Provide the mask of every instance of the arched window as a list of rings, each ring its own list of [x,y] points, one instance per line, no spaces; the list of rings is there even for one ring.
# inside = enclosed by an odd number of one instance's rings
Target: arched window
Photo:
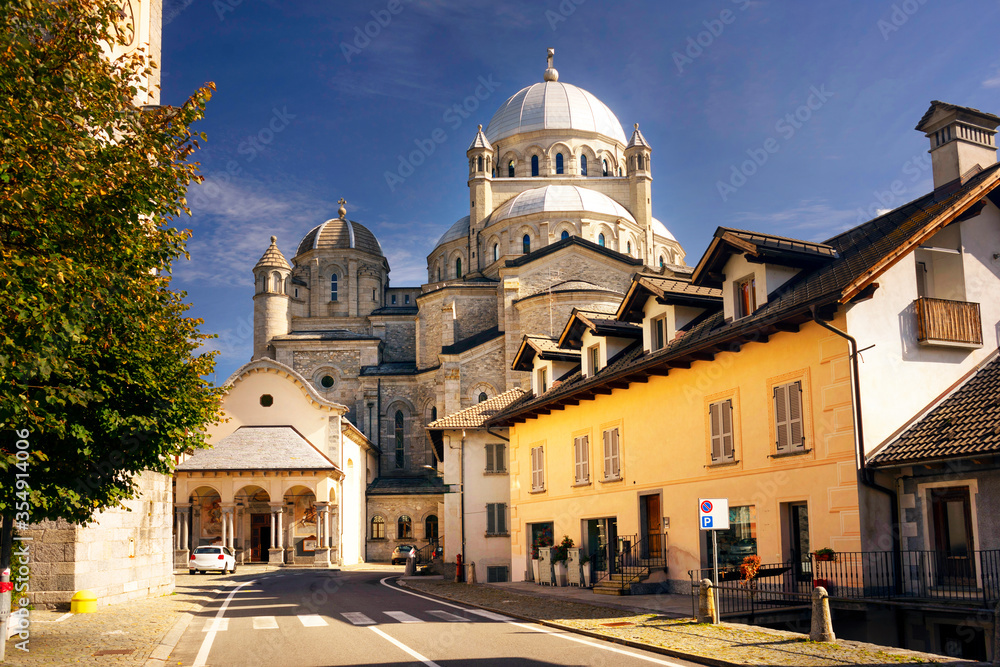
[[[480,173],[484,170],[484,166],[483,157],[479,156],[477,160],[477,169]]]
[[[456,278],[462,278],[462,261],[461,257],[457,258],[455,263],[456,271]]]
[[[396,411],[394,421],[395,451],[395,466],[398,468],[404,468],[404,416],[402,411]]]
[[[660,268],[663,268],[665,265],[665,258],[661,255],[659,259],[659,264]]]
[[[621,177],[622,177],[622,169],[620,165],[618,168],[618,176]]]
[[[438,519],[436,515],[429,515],[425,520],[425,539],[429,542],[436,543],[438,538]]]
[[[436,416],[438,415],[436,406],[432,406],[431,411],[431,421],[436,421],[438,417]]]
[[[581,155],[580,162],[581,176],[588,176],[588,170],[587,155]]]
[[[560,175],[564,173],[564,158],[562,153],[558,153],[556,156],[556,173]]]
[[[532,156],[531,163],[531,176],[535,177],[539,176],[539,159],[537,155]]]
[[[259,292],[263,293],[267,291],[268,277],[266,273],[262,273],[259,277]]]
[[[510,160],[508,164],[508,177],[512,178],[515,176],[515,172],[514,161]]]
[[[627,243],[627,254],[631,255],[632,251],[632,248],[631,243],[629,240]]]
[[[644,162],[644,157],[640,154],[637,159],[638,159],[638,169],[642,170],[642,168],[643,170],[645,165]]]
[[[275,271],[272,275],[272,287],[274,292],[279,294],[283,293],[283,282],[279,273]]]
[[[605,235],[602,232],[598,237],[598,245],[602,247],[605,247],[606,243]]]
[[[331,275],[330,282],[330,301],[338,301],[338,277],[336,273]]]
[[[565,240],[565,239],[569,238],[570,234],[567,230],[564,230],[561,234],[561,240]]]
[[[412,521],[410,517],[406,515],[401,515],[397,521],[397,539],[412,539],[413,535],[412,526]]]
[[[529,234],[525,234],[522,239],[522,250],[523,254],[527,254],[531,252],[531,242]]]
[[[496,242],[493,246],[493,261],[497,261],[499,258],[499,246]]]
[[[378,515],[372,517],[371,522],[371,539],[376,540],[381,540],[385,539],[385,521],[383,517]]]
[[[485,391],[481,391],[483,392],[480,392],[478,398],[478,402],[481,403],[487,401],[489,397]]]
[[[602,175],[605,177],[609,176],[609,170],[608,163],[606,159],[604,159],[603,162],[603,171]]]
[[[437,271],[437,281],[439,281],[440,282],[442,278],[441,272],[441,268],[442,267],[438,266]]]

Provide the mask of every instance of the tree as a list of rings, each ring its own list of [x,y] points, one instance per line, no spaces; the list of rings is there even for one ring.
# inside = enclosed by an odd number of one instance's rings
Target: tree
[[[1,568],[9,564],[11,526],[55,518],[85,525],[98,513],[137,495],[136,476],[146,470],[170,474],[177,455],[205,445],[206,429],[218,416],[221,394],[204,379],[214,366],[213,354],[200,350],[207,336],[199,332],[200,320],[186,317],[185,293],[170,289],[171,261],[186,255],[185,243],[191,232],[171,226],[187,210],[186,186],[201,179],[191,156],[205,136],[192,134],[190,126],[201,117],[214,86],[208,83],[177,108],[136,106],[156,66],[139,50],[113,59],[112,50],[132,29],[115,0],[5,0],[0,6],[0,388],[0,508],[5,520]]]

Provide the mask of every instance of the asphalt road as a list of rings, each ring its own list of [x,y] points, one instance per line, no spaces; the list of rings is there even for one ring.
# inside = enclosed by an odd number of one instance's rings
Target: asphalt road
[[[419,665],[449,667],[472,665],[694,665],[689,663],[509,618],[498,614],[438,600],[396,587],[393,582],[399,573],[363,571],[351,572],[288,570],[255,575],[241,574],[215,580],[223,594],[194,617],[166,664],[200,667],[300,667],[346,665]],[[191,579],[177,585],[196,584],[200,575],[190,575]]]

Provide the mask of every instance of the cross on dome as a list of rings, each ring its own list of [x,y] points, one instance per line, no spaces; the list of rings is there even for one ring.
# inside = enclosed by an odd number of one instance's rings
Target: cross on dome
[[[558,71],[554,67],[553,63],[554,57],[554,48],[549,48],[547,54],[547,68],[544,73],[544,81],[551,82],[558,81],[559,75]]]

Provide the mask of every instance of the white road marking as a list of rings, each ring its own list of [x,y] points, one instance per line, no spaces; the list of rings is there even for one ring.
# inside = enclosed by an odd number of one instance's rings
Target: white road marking
[[[497,621],[510,622],[515,620],[513,618],[489,611],[480,609],[468,609],[469,612],[491,620]]]
[[[205,667],[217,631],[213,629],[207,633],[194,662],[191,667]],[[257,582],[249,581],[235,587],[229,594],[217,613],[215,619],[222,619],[226,609],[235,595],[243,588]]]
[[[450,622],[470,622],[470,619],[466,618],[441,610],[428,610],[428,614],[432,615],[442,620]]]
[[[304,627],[319,627],[329,625],[320,615],[297,615],[298,618]]]
[[[202,631],[203,632],[220,632],[228,630],[229,618],[223,618],[213,617],[207,619]]]
[[[374,625],[375,621],[361,612],[347,612],[340,614],[348,621],[355,625]]]
[[[679,663],[662,660],[630,652],[607,644],[603,642],[599,643],[576,637],[568,633],[551,630],[543,626],[517,622],[512,619],[506,621],[510,624],[564,639],[581,643],[597,648],[630,656],[642,660],[671,667],[680,667]],[[381,584],[396,591],[471,613],[477,613],[484,610],[479,610],[463,607],[393,586],[386,582],[395,577],[386,577],[380,580]]]
[[[401,623],[421,623],[424,622],[420,619],[404,612],[400,611],[385,611],[384,613],[394,619]]]
[[[266,629],[278,629],[278,624],[275,616],[262,616],[258,617],[253,617],[253,629],[257,630]]]
[[[438,664],[428,659],[406,645],[390,636],[376,627],[370,627],[371,630],[399,648],[428,667],[441,667]]]

